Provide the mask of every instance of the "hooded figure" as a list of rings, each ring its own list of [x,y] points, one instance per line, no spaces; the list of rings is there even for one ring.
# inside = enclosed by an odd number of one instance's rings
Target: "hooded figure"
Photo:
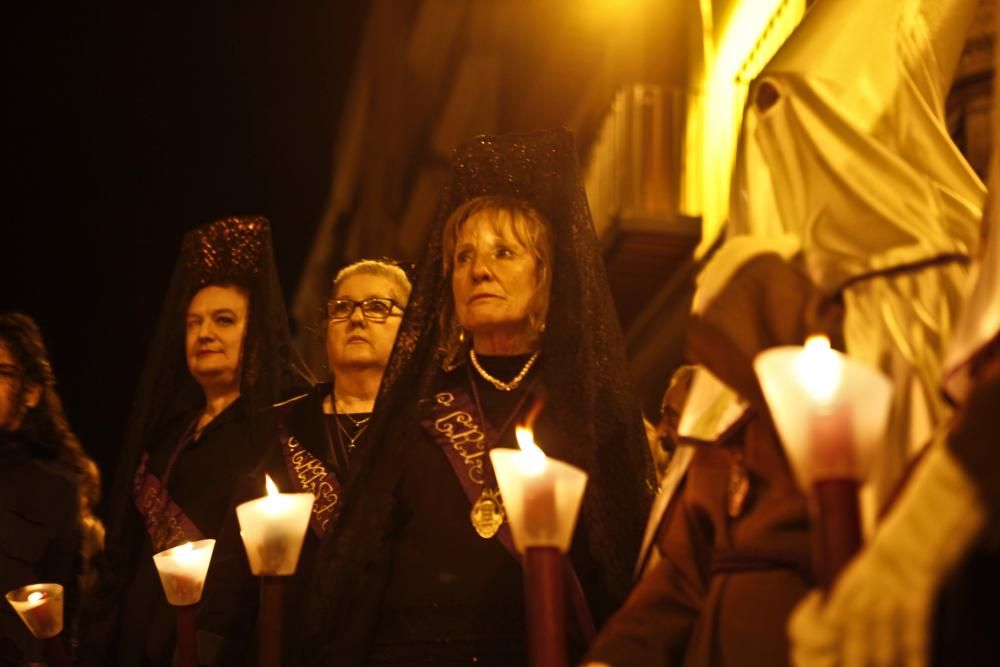
[[[186,234],[136,394],[111,502],[109,544],[97,602],[85,619],[81,662],[96,665],[170,665],[174,650],[174,613],[166,601],[151,555],[188,540],[218,537],[227,522],[235,523],[234,504],[261,494],[263,481],[253,473],[275,436],[269,420],[270,408],[294,382],[298,375],[271,246],[270,226],[264,218],[226,218],[198,228]],[[231,628],[243,626],[233,616],[253,607],[238,597],[256,595],[255,590],[233,585],[233,574],[249,568],[240,543],[229,540],[230,549],[216,550],[207,576],[204,599],[224,600],[226,604],[202,605],[198,615],[200,664],[214,664],[220,654],[249,644],[245,636],[226,637]]]
[[[827,294],[840,296],[845,304],[844,338],[849,355],[884,372],[895,384],[886,444],[873,460],[866,513],[869,521],[892,495],[906,465],[951,412],[939,391],[946,343],[954,327],[971,258],[976,254],[985,188],[949,137],[944,117],[944,104],[977,2],[973,0],[887,0],[880,2],[825,0],[813,5],[792,35],[753,83],[740,140],[732,190],[729,234],[771,239],[788,234],[798,239],[811,280]]]
[[[546,400],[535,426],[536,440],[547,454],[584,468],[590,476],[570,558],[583,589],[570,604],[585,617],[587,607],[601,620],[626,596],[650,496],[652,472],[641,416],[630,385],[622,338],[579,173],[572,136],[565,129],[522,135],[477,138],[457,147],[441,213],[431,232],[370,427],[369,441],[348,489],[339,523],[320,554],[303,661],[307,664],[410,664],[427,661],[509,665],[524,664],[526,655],[521,568],[513,552],[486,450],[495,445],[514,446],[513,424],[523,420],[538,395]],[[467,426],[449,428],[453,414]]]
[[[789,626],[798,666],[838,664],[973,665],[1000,662],[993,609],[1000,590],[1000,454],[995,414],[1000,401],[1000,210],[996,187],[998,162],[995,158],[991,167],[991,188],[981,255],[972,272],[969,290],[945,358],[944,389],[959,408],[955,419],[941,428],[871,541],[840,578],[827,598],[814,591],[797,609]],[[934,619],[935,600],[941,594]]]

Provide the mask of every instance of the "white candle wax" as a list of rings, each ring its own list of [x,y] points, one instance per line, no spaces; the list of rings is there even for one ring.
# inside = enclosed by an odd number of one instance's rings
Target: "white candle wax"
[[[499,448],[491,450],[490,454],[513,535],[515,546],[521,552],[530,547],[556,547],[565,553],[569,548],[587,478],[586,473],[568,464],[546,456],[534,444],[529,431],[526,438],[520,432],[518,437],[522,442],[522,450]]]
[[[54,637],[62,631],[63,625],[63,587],[58,584],[33,584],[8,592],[5,596],[22,620],[36,638],[43,639]]]
[[[242,537],[252,572],[259,576],[291,575],[295,572],[308,524],[315,496],[309,493],[284,494],[270,491],[273,484],[269,486],[269,495],[238,505],[237,512]]]
[[[169,603],[175,606],[184,606],[198,603],[201,598],[206,577],[215,545],[215,539],[208,539],[195,542],[189,542],[161,552],[152,557],[158,571],[165,594]]]
[[[769,349],[755,358],[754,367],[773,419],[801,488],[809,493],[815,480],[845,479],[863,479],[870,453],[880,442],[885,429],[891,395],[891,383],[879,373],[830,348],[828,340],[823,337],[810,338],[805,346],[788,346]]]

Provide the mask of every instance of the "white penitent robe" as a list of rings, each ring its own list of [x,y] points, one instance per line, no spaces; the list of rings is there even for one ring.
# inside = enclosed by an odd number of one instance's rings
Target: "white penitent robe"
[[[753,85],[741,135],[733,183],[729,234],[769,238],[790,234],[798,238],[811,278],[828,293],[842,295],[846,305],[845,335],[849,354],[889,374],[896,388],[886,445],[872,465],[869,511],[889,497],[911,455],[928,440],[932,428],[948,416],[940,391],[943,357],[961,302],[969,261],[977,246],[985,188],[947,135],[942,108],[975,6],[975,0],[819,0]]]

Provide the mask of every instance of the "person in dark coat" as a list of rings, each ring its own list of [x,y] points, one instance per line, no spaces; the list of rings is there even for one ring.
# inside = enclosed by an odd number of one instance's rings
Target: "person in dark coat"
[[[88,580],[89,560],[102,546],[103,528],[91,511],[101,489],[95,463],[86,455],[67,422],[55,386],[55,379],[39,328],[31,318],[21,313],[0,313],[0,595],[31,583],[58,583],[64,587],[65,602],[63,638],[73,639],[75,615]],[[0,665],[20,665],[41,659],[41,647],[5,600],[0,605]]]

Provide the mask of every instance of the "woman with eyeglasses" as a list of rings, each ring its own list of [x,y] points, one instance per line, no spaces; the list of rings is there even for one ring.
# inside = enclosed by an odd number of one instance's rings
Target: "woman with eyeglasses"
[[[333,473],[337,479],[346,479],[352,455],[363,443],[373,407],[411,289],[407,275],[400,267],[387,261],[365,259],[347,266],[336,275],[326,310],[325,341],[329,374],[328,382],[316,385],[311,391],[276,405],[283,456],[282,466],[289,485],[297,490],[313,492],[318,498],[314,508],[314,526],[319,537],[323,536],[335,511],[335,484],[324,473]]]
[[[374,404],[412,286],[406,274],[397,264],[379,260],[361,260],[342,269],[335,277],[325,319],[325,340],[329,373],[328,380],[273,406],[278,439],[266,452],[255,479],[269,474],[281,492],[311,492],[315,497],[310,524],[289,593],[290,599],[306,599],[311,583],[312,562],[320,544],[333,528],[352,458],[363,447]],[[245,644],[253,641],[256,612],[256,583],[247,566],[229,568],[226,584],[218,587],[218,595],[207,589],[202,604],[202,614],[228,617],[228,636],[246,636]],[[284,620],[285,651],[292,653],[302,622],[301,605],[287,605]],[[253,664],[253,646],[233,646],[224,648],[215,665]],[[216,549],[243,548],[236,524],[220,537]],[[232,590],[244,590],[239,606],[242,613],[234,614]]]
[[[327,306],[326,348],[333,389],[323,399],[323,414],[332,415],[337,451],[350,457],[363,438],[411,289],[410,283],[404,271],[396,265],[376,260],[362,260],[341,270],[334,280],[332,296]]]

